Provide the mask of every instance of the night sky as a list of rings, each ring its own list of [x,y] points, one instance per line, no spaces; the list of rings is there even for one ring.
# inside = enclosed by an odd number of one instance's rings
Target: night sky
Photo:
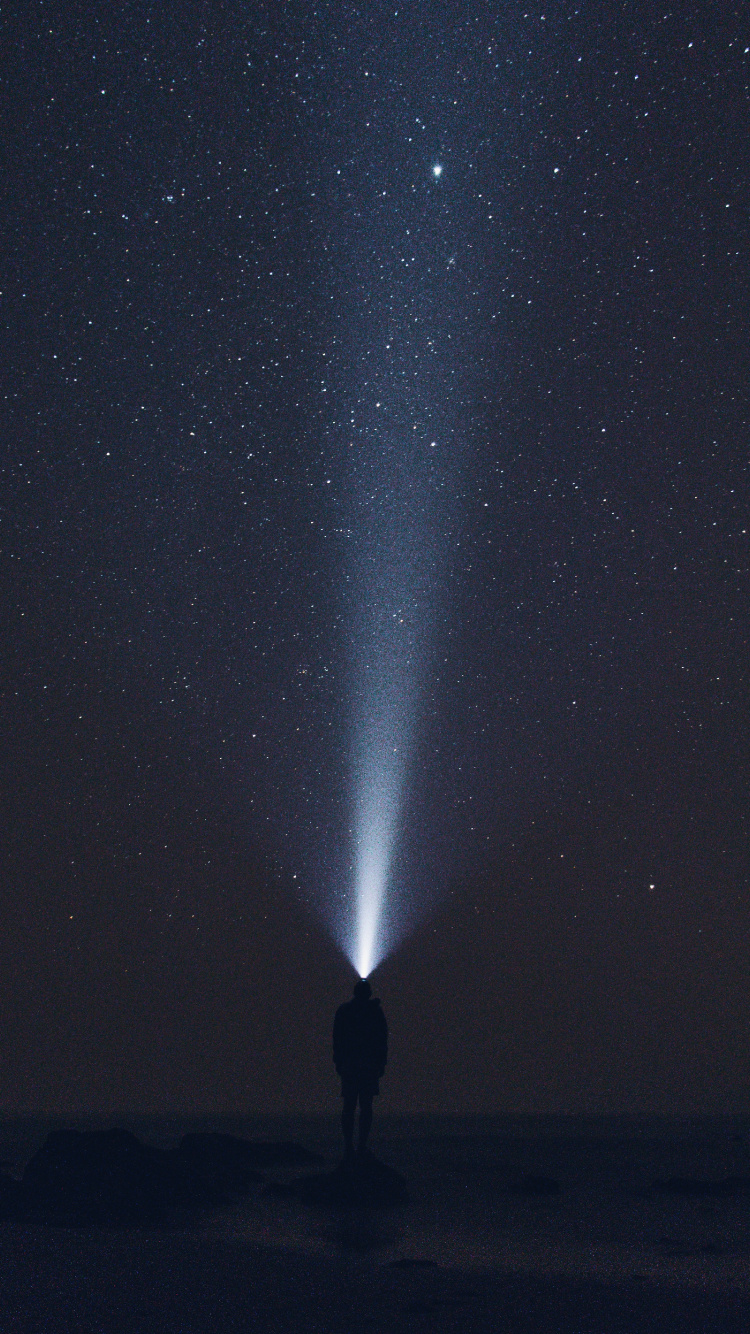
[[[338,946],[349,930],[358,780],[393,752],[400,790],[386,922],[394,949],[373,974],[391,1026],[391,1058],[379,1111],[729,1111],[750,1109],[748,829],[748,104],[750,24],[740,5],[416,3],[78,2],[11,7],[2,18],[0,615],[1,838],[0,855],[0,1108],[9,1111],[338,1111],[329,1029],[357,974]]]

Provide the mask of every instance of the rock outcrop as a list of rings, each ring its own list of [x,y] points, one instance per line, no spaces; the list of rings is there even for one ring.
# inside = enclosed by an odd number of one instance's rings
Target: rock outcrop
[[[338,1167],[331,1172],[299,1177],[286,1189],[307,1204],[328,1208],[349,1207],[390,1207],[408,1203],[408,1191],[406,1181],[399,1173],[369,1154],[347,1156]]]
[[[177,1159],[191,1169],[210,1190],[233,1194],[244,1194],[256,1183],[264,1181],[263,1170],[275,1166],[300,1166],[320,1161],[320,1156],[294,1143],[283,1142],[248,1141],[228,1134],[209,1132],[193,1132],[185,1135],[174,1152]]]
[[[220,1203],[220,1195],[202,1180],[178,1155],[143,1144],[128,1131],[116,1128],[98,1131],[57,1130],[51,1133],[42,1147],[27,1164],[22,1179],[19,1206],[28,1216],[50,1218],[77,1223],[123,1223],[157,1221],[170,1210],[204,1208]]]

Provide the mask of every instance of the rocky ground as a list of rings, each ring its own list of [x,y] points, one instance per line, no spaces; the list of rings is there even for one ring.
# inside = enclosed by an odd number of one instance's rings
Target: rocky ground
[[[420,1126],[380,1127],[376,1159],[342,1166],[333,1129],[291,1140],[192,1131],[188,1136],[109,1134],[97,1140],[65,1133],[39,1143],[25,1164],[9,1155],[5,1221],[0,1222],[0,1328],[13,1334],[208,1334],[214,1331],[403,1331],[587,1331],[747,1333],[750,1328],[750,1202],[747,1140],[742,1130],[732,1124],[621,1133],[599,1128]]]

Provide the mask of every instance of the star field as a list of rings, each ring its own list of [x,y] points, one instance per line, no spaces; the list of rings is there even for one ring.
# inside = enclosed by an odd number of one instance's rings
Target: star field
[[[87,13],[48,2],[5,17],[2,332],[1,678],[5,1003],[14,1018],[5,1106],[91,1106],[105,1079],[122,1106],[201,1100],[207,1061],[219,1102],[295,1103],[293,1043],[272,1054],[265,1017],[307,972],[323,998],[334,953],[303,906],[335,905],[352,862],[352,730],[368,713],[367,681],[382,674],[383,644],[411,667],[400,701],[410,741],[398,861],[409,904],[442,906],[383,973],[415,1005],[442,1004],[451,938],[467,974],[450,1051],[465,1050],[481,998],[469,959],[499,999],[507,1062],[520,1071],[533,1014],[555,1035],[526,1073],[501,1087],[492,1046],[475,1050],[476,1082],[493,1106],[665,1105],[688,1089],[728,1106],[746,1084],[747,1039],[723,1023],[744,996],[745,967],[735,943],[747,934],[748,390],[747,126],[750,29],[743,11],[605,4],[604,8],[331,3],[318,6],[89,6]],[[653,1087],[641,1073],[681,1030],[694,1035]],[[131,1032],[163,1013],[167,1057]],[[240,1044],[250,1053],[231,1089],[218,1058]],[[555,996],[568,991],[579,1029],[563,1038]],[[610,1034],[627,1028],[631,1047],[617,1066]],[[445,1105],[464,1105],[459,1075],[444,1082]],[[417,1075],[402,1099],[422,1106]],[[569,1048],[600,1053],[578,1066]],[[208,981],[215,998],[194,1018]]]

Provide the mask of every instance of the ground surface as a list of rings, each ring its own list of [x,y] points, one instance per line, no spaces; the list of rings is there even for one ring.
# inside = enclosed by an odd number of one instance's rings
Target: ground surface
[[[462,1331],[574,1332],[619,1331],[750,1333],[750,1194],[669,1194],[652,1187],[674,1177],[711,1183],[750,1175],[750,1149],[744,1127],[736,1123],[671,1126],[528,1122],[382,1125],[372,1147],[408,1179],[412,1203],[391,1211],[317,1210],[258,1185],[237,1207],[166,1229],[111,1231],[0,1224],[0,1328],[4,1334],[204,1334],[216,1331]],[[0,1133],[0,1156],[17,1171],[46,1128],[15,1125]],[[320,1124],[280,1128],[336,1163],[337,1144],[334,1127]],[[154,1125],[133,1128],[153,1142],[172,1143],[184,1127]],[[268,1179],[287,1180],[295,1168],[267,1172]],[[269,1127],[231,1126],[253,1136]]]

